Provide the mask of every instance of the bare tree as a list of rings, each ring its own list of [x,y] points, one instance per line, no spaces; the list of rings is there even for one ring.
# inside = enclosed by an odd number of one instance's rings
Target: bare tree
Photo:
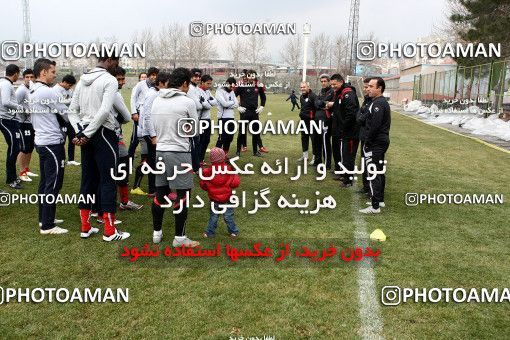
[[[183,50],[183,60],[190,67],[197,67],[204,62],[212,59],[217,58],[218,54],[215,46],[212,37],[194,37],[190,35],[190,36],[184,39]]]
[[[246,43],[238,36],[237,38],[230,42],[230,43],[228,47],[228,51],[232,59],[235,72],[238,72],[241,63],[245,60],[246,54]]]
[[[282,62],[290,66],[292,69],[297,70],[302,62],[303,46],[301,35],[296,35],[288,38],[283,48],[280,53],[280,55]]]
[[[144,68],[147,69],[150,64],[156,59],[157,51],[157,47],[153,39],[152,32],[150,28],[146,28],[139,32],[135,31],[132,36],[131,41],[134,43],[145,44],[146,50],[146,56],[144,59]]]
[[[177,65],[177,62],[181,60],[182,58],[185,37],[184,36],[184,28],[179,23],[173,23],[163,27],[162,28],[159,35],[159,48],[162,55],[162,60],[166,65],[168,69],[170,65],[175,69]]]
[[[170,44],[167,39],[168,35],[168,30],[167,26],[162,26],[154,42],[155,47],[155,51],[154,56],[156,61],[155,63],[159,67],[163,69],[168,68],[169,57],[170,51]]]
[[[324,33],[320,33],[320,34],[312,38],[310,45],[313,67],[316,72],[316,82],[318,81],[320,73],[321,68],[326,64],[331,46],[330,43],[330,38]]]
[[[266,46],[265,37],[262,35],[254,34],[249,36],[247,40],[246,47],[246,58],[247,62],[251,64],[256,68],[258,68],[258,73],[260,73],[261,64],[265,62],[269,59],[269,55],[265,55]]]
[[[468,28],[468,24],[454,23],[450,20],[450,16],[454,13],[466,13],[465,8],[461,5],[459,0],[447,0],[447,10],[443,14],[443,18],[441,22],[433,26],[432,33],[437,36],[441,36],[445,37],[448,41],[455,42],[462,42],[458,33],[460,31],[466,31]]]
[[[333,42],[331,48],[332,55],[331,57],[335,64],[334,63],[336,70],[340,73],[345,75],[349,68],[345,66],[348,64],[348,49],[346,48],[347,42],[347,36],[339,34],[333,38]]]

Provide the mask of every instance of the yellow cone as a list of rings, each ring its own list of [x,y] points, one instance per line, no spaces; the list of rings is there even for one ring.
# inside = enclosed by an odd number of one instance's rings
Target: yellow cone
[[[386,236],[383,232],[383,231],[379,229],[375,229],[370,235],[370,239],[373,240],[377,240],[383,242],[386,240]]]

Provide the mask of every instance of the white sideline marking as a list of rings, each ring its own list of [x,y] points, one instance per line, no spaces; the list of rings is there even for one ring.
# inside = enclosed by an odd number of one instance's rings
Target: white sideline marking
[[[383,321],[381,316],[380,307],[376,291],[376,282],[372,259],[363,259],[358,266],[358,296],[360,309],[359,314],[361,323],[360,336],[364,339],[384,339],[382,334],[383,328]],[[355,242],[355,246],[366,248],[368,244],[369,235],[366,223],[362,215],[358,211],[360,207],[358,194],[353,193],[352,198],[354,214],[354,221],[356,225],[356,229],[354,234]]]

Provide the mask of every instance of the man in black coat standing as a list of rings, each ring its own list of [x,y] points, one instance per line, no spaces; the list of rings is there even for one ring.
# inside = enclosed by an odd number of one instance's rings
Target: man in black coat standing
[[[364,100],[361,106],[360,111],[357,118],[357,122],[360,127],[360,131],[359,135],[361,152],[361,162],[365,161],[363,158],[364,140],[365,140],[364,135],[365,132],[364,127],[366,122],[366,118],[368,113],[368,109],[371,103],[372,99],[369,95],[368,92],[369,83],[372,78],[363,78],[363,90]],[[370,197],[370,191],[369,184],[367,178],[367,172],[365,167],[362,175],[363,185],[361,192]]]
[[[299,115],[301,120],[304,121],[307,131],[302,131],[301,135],[302,149],[303,153],[302,157],[297,160],[302,161],[308,162],[308,158],[309,142],[312,137],[312,133],[310,123],[314,118],[316,111],[315,102],[316,104],[317,97],[310,88],[309,82],[301,82],[300,87],[301,94],[300,99],[301,107]],[[313,149],[312,150],[314,155],[317,152]],[[315,146],[312,140],[312,148]]]
[[[321,122],[324,129],[321,134],[315,134],[315,141],[317,154],[314,155],[315,161],[314,165],[318,165],[324,161],[327,169],[331,169],[331,111],[326,107],[327,103],[333,100],[334,92],[330,85],[330,77],[326,74],[320,75],[321,89],[317,97],[316,103],[317,111],[315,116],[315,120],[317,123]]]
[[[335,162],[335,170],[340,170],[338,163],[341,163],[346,170],[353,171],[359,142],[359,127],[356,120],[360,108],[355,88],[349,84],[344,82],[343,77],[339,74],[333,74],[330,83],[334,91],[334,100],[328,103],[327,107],[332,110],[332,145]],[[353,175],[347,174],[341,177],[342,183],[342,187],[351,187],[353,182]]]
[[[363,132],[364,142],[363,155],[365,159],[365,168],[376,166],[377,172],[375,178],[369,180],[369,185],[371,197],[370,205],[367,208],[359,210],[361,213],[370,214],[380,213],[380,207],[384,207],[385,174],[383,170],[385,166],[384,159],[390,143],[389,136],[391,121],[391,112],[390,107],[386,99],[383,95],[385,88],[385,82],[381,77],[371,78],[368,87],[368,91],[369,95],[372,100],[369,105]]]

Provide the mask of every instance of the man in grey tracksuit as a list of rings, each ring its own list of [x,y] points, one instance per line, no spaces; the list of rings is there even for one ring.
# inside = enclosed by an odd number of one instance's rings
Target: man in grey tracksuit
[[[13,83],[19,79],[20,70],[17,65],[11,64],[6,67],[5,77],[0,79],[0,130],[4,136],[7,144],[6,169],[6,183],[12,188],[17,189],[21,189],[20,180],[17,176],[16,163],[20,148],[19,118],[17,118],[17,113],[20,115],[24,108],[17,102]]]
[[[116,229],[114,225],[115,217],[117,188],[115,180],[111,175],[112,169],[116,169],[118,162],[118,138],[115,131],[116,125],[116,119],[111,110],[118,91],[118,81],[110,72],[114,72],[118,65],[119,58],[109,57],[100,57],[96,67],[82,76],[76,87],[69,110],[69,119],[76,133],[74,143],[81,146],[82,174],[80,194],[85,195],[94,195],[100,189],[100,209],[103,213],[104,226],[103,241],[109,241],[122,240],[128,238],[130,234]],[[88,238],[94,233],[89,221],[92,205],[85,203],[80,203],[81,231],[81,238]]]
[[[139,142],[138,134],[139,135],[138,129],[140,109],[143,104],[145,98],[149,88],[153,86],[157,76],[159,73],[159,69],[155,67],[150,67],[147,72],[147,79],[141,80],[133,87],[131,95],[131,111],[133,123],[133,130],[129,148],[128,153],[130,157],[134,157],[135,152]]]
[[[203,164],[205,156],[206,151],[210,142],[211,128],[211,109],[215,106],[217,106],[217,101],[212,95],[210,91],[212,84],[212,77],[206,74],[201,77],[201,84],[199,88],[200,100],[202,104],[202,110],[198,111],[199,121],[206,121],[207,125],[206,130],[200,134],[200,151],[199,155],[201,164]]]
[[[18,104],[23,105],[23,112],[20,127],[20,142],[21,140],[20,148],[20,152],[18,156],[18,163],[20,167],[20,180],[30,182],[33,180],[29,177],[37,177],[38,175],[31,172],[29,168],[32,154],[34,147],[34,131],[32,125],[28,99],[30,91],[30,87],[34,80],[33,70],[29,69],[23,70],[23,84],[18,87],[16,91],[16,97]]]
[[[204,99],[201,95],[200,89],[198,87],[200,83],[202,74],[201,70],[197,68],[192,68],[191,71],[192,74],[191,81],[188,92],[187,91],[187,96],[193,100],[195,104],[197,113],[202,111]],[[191,148],[192,164],[194,172],[199,170],[200,164],[200,153],[201,149],[200,142],[200,137],[197,133],[197,135],[191,138]]]
[[[236,83],[235,78],[229,77],[226,81],[225,86],[217,89],[215,95],[218,105],[218,120],[223,130],[216,143],[216,147],[222,148],[227,156],[234,134],[229,132],[235,128],[231,124],[235,124],[235,117],[234,108],[238,107],[238,102],[233,87]]]
[[[69,74],[64,76],[61,82],[56,84],[53,88],[58,94],[60,96],[60,100],[65,104],[69,106],[72,100],[72,93],[71,89],[76,83],[76,79],[73,75]],[[75,146],[72,142],[75,136],[75,132],[70,123],[67,123],[63,130],[68,139],[67,154],[67,164],[70,165],[77,166],[81,164],[75,161]]]
[[[162,227],[164,212],[164,205],[169,197],[171,188],[176,190],[176,196],[174,205],[175,229],[174,239],[172,243],[173,247],[187,246],[194,247],[200,243],[190,240],[186,235],[187,205],[186,198],[193,185],[193,174],[185,169],[181,164],[191,164],[191,140],[185,130],[185,126],[181,125],[183,119],[189,124],[195,125],[198,123],[196,107],[192,99],[186,96],[191,82],[191,72],[184,68],[176,68],[170,76],[169,88],[160,90],[152,106],[152,119],[156,132],[157,143],[156,147],[158,160],[160,156],[165,165],[165,173],[156,175],[156,196],[152,205],[153,227],[153,243],[159,243],[162,238]],[[175,168],[180,173],[176,175],[174,171]]]
[[[147,162],[151,169],[155,169],[156,161],[156,133],[151,117],[151,111],[153,103],[158,94],[159,90],[167,87],[169,78],[169,74],[165,72],[159,72],[155,82],[147,92],[142,105],[139,110],[139,117],[138,136],[144,140],[147,145]],[[149,194],[155,195],[155,175],[151,173],[148,174],[149,190]]]
[[[66,123],[67,106],[59,101],[59,95],[50,86],[56,76],[55,62],[42,58],[37,60],[34,66],[34,73],[36,80],[29,93],[29,107],[32,118],[32,124],[35,131],[35,142],[40,161],[40,170],[41,174],[38,192],[40,196],[39,211],[40,234],[64,234],[69,230],[55,226],[55,219],[56,209],[55,198],[59,193],[63,183],[65,162],[64,134],[61,129]]]
[[[131,114],[125,103],[122,95],[120,91],[125,84],[125,80],[126,70],[121,67],[116,67],[115,76],[118,82],[118,90],[116,94],[112,108],[112,113],[116,119],[115,125],[115,129],[118,139],[119,154],[118,161],[118,165],[117,169],[125,168],[123,169],[129,169],[129,161],[128,150],[123,140],[122,129],[122,125],[131,121]],[[119,193],[120,203],[119,208],[122,210],[138,210],[144,207],[129,200],[129,189],[128,185],[129,181],[129,173],[124,178],[116,179],[117,186]],[[100,211],[100,190],[98,190],[93,208],[93,212],[98,214],[98,220],[104,223],[102,211]]]

